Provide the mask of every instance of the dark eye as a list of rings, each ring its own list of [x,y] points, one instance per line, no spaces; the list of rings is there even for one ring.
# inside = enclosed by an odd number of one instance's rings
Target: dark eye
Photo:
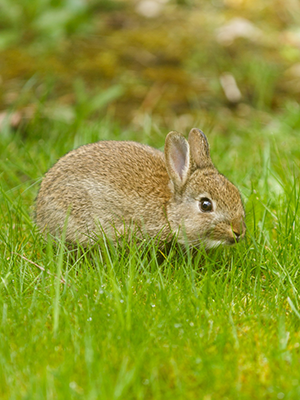
[[[209,212],[213,211],[213,205],[211,200],[207,198],[202,198],[200,201],[200,208],[202,212]]]

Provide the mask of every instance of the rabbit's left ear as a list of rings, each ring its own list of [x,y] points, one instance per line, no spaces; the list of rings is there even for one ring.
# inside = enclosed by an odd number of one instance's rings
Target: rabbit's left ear
[[[200,130],[196,128],[192,128],[189,134],[188,141],[190,148],[191,156],[193,163],[195,163],[197,168],[201,168],[199,169],[210,167],[214,167],[210,157],[209,145],[206,137],[204,133]]]
[[[167,135],[165,145],[165,157],[167,170],[168,174],[174,185],[176,191],[180,191],[185,184],[190,173],[190,150],[189,145],[186,139],[180,134],[176,132],[172,131]]]

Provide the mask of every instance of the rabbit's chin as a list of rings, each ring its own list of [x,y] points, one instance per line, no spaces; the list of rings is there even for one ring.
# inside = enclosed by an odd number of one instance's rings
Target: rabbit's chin
[[[206,239],[205,241],[205,245],[206,249],[211,249],[216,248],[222,245],[222,246],[226,245],[230,245],[235,244],[227,241],[228,240],[222,240]]]

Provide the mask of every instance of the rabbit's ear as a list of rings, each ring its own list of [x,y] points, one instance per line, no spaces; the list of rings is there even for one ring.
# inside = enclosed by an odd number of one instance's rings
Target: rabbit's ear
[[[190,148],[192,161],[196,164],[197,168],[201,168],[214,167],[210,157],[209,145],[206,137],[204,133],[200,130],[196,128],[192,128],[189,134],[188,141]]]
[[[171,132],[166,136],[165,149],[165,155],[167,171],[170,178],[175,186],[175,190],[179,190],[183,187],[186,182],[190,172],[190,150],[189,145],[186,139],[180,134],[176,132]]]

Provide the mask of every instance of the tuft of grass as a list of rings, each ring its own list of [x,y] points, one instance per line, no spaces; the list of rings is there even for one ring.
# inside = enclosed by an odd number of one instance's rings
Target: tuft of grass
[[[237,246],[206,252],[201,249],[186,249],[178,247],[175,240],[168,248],[159,250],[154,241],[139,242],[125,239],[115,246],[103,237],[92,249],[67,248],[62,241],[56,246],[42,239],[33,222],[34,201],[42,175],[65,152],[84,143],[108,138],[136,139],[136,133],[129,130],[121,133],[117,124],[107,119],[100,123],[83,125],[78,119],[77,129],[73,131],[68,124],[36,118],[24,132],[12,132],[0,137],[1,188],[0,193],[0,399],[44,398],[51,399],[228,399],[278,398],[293,399],[300,397],[298,366],[300,353],[299,266],[299,154],[295,148],[295,133],[299,126],[294,107],[289,106],[271,134],[266,126],[261,134],[255,121],[242,140],[236,140],[238,127],[226,138],[213,131],[209,136],[212,156],[220,170],[240,186],[246,206],[248,231],[246,240]],[[148,129],[139,141],[162,144],[162,134],[148,122]],[[281,124],[289,126],[283,147],[277,139]]]

